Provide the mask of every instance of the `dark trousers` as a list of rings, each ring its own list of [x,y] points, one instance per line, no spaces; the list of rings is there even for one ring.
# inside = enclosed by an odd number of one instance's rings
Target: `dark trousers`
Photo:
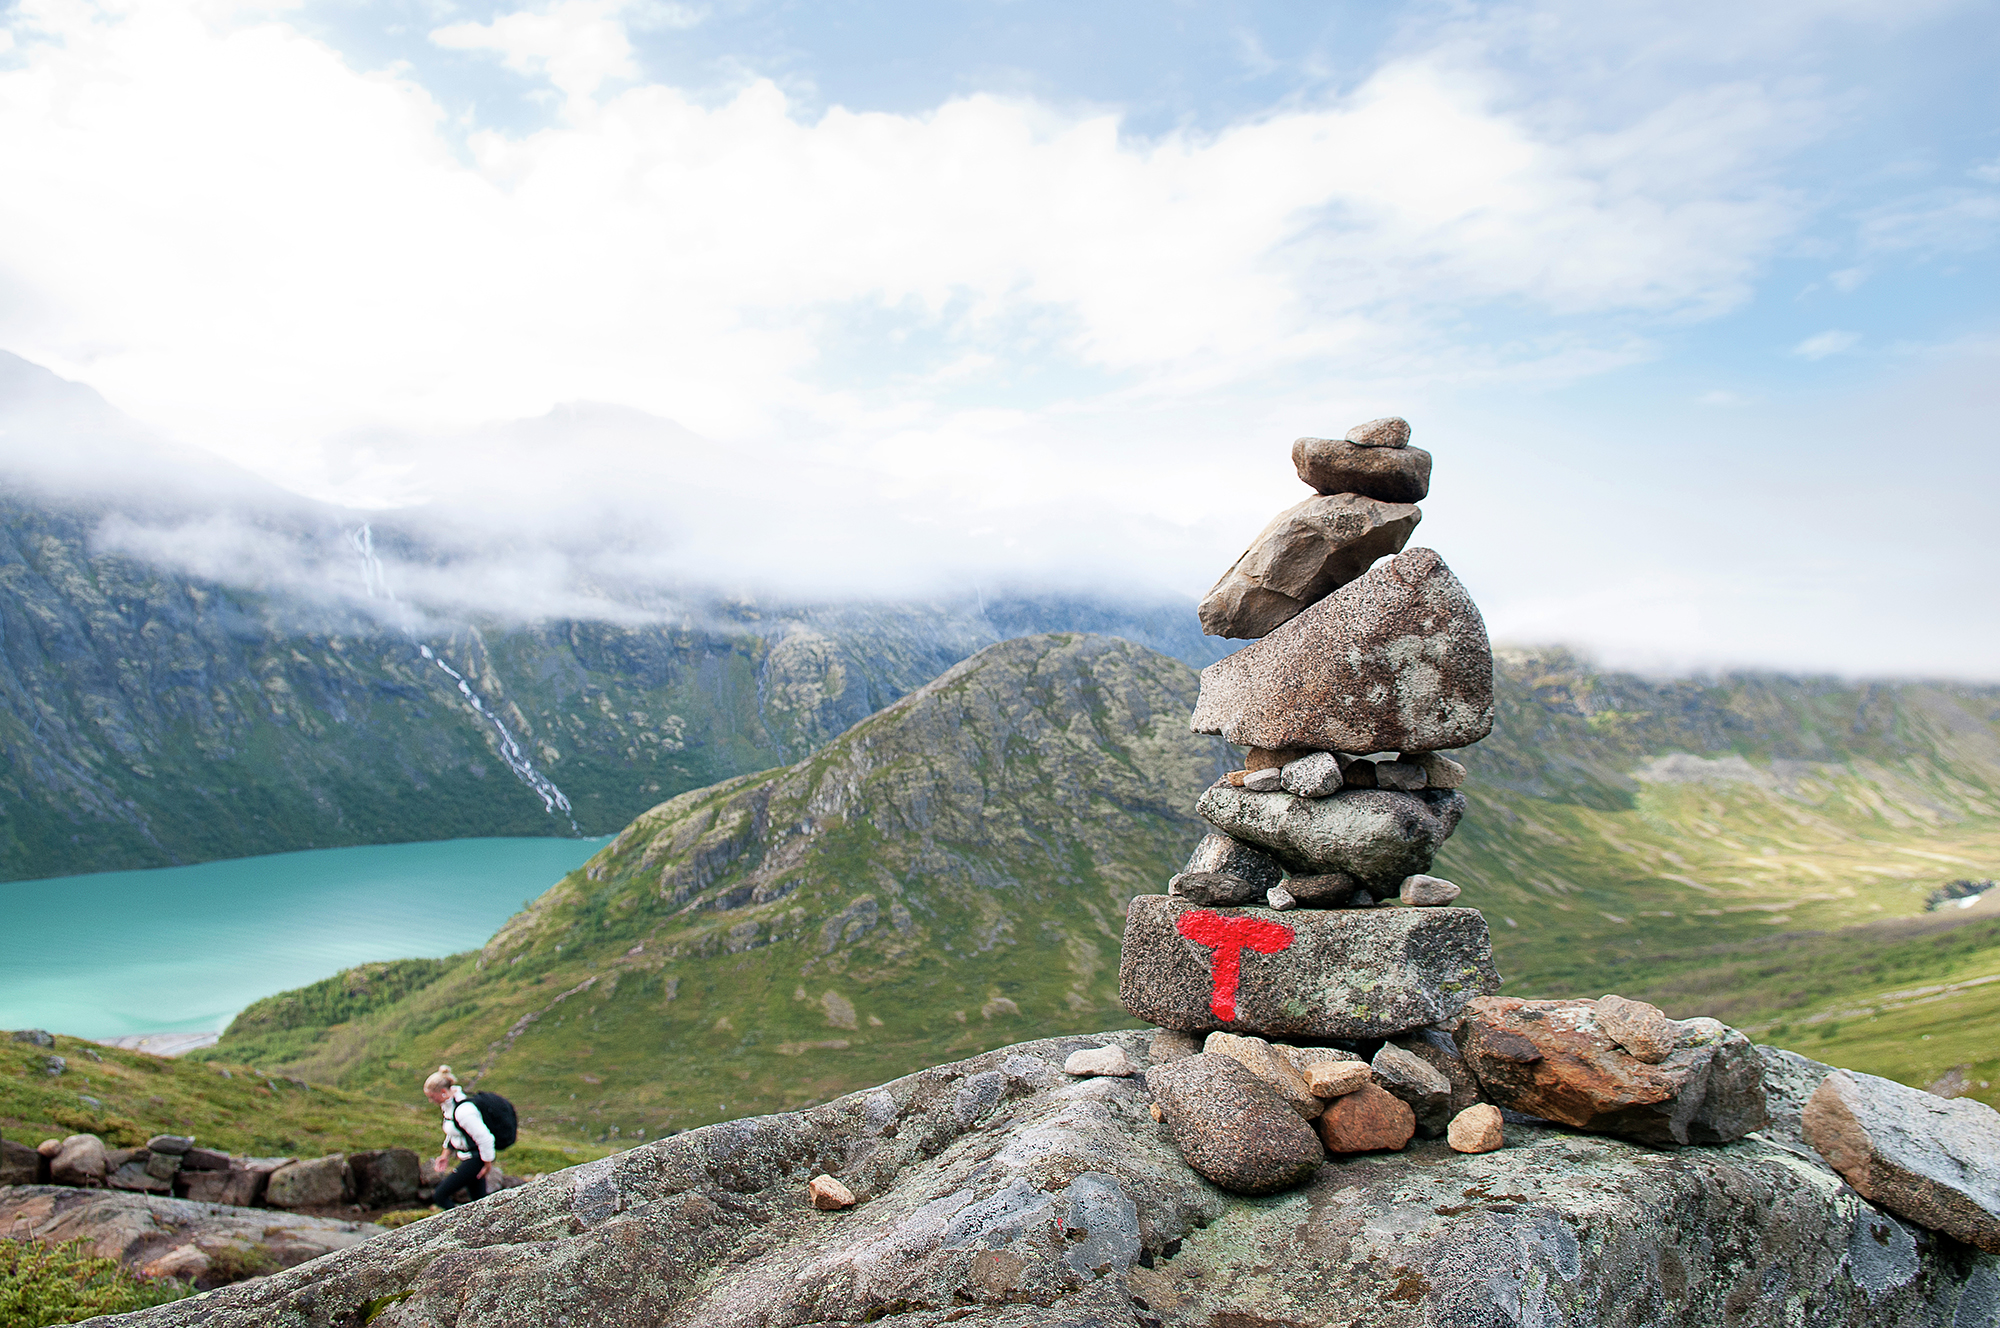
[[[486,1194],[486,1182],[477,1174],[485,1164],[476,1155],[460,1162],[458,1166],[436,1186],[431,1202],[440,1208],[454,1207],[454,1197],[459,1190],[465,1191],[465,1202],[474,1201],[484,1198]]]

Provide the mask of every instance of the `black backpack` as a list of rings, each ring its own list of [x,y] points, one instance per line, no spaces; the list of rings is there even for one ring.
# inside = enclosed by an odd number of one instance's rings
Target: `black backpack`
[[[475,1105],[494,1140],[495,1152],[504,1151],[516,1143],[518,1127],[516,1111],[507,1099],[490,1090],[469,1095],[467,1100]]]

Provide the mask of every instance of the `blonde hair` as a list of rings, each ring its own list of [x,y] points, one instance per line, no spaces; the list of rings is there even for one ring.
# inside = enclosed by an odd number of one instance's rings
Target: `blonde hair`
[[[442,1065],[425,1080],[423,1086],[425,1093],[445,1092],[457,1086],[458,1082],[451,1067],[447,1064]]]

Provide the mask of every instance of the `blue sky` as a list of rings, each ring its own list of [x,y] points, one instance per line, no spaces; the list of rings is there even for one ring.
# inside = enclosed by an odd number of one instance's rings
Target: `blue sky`
[[[1398,412],[1438,460],[1422,533],[1462,572],[1503,640],[1576,642],[1616,661],[2000,677],[1994,534],[2000,227],[2000,30],[1990,5],[1849,0],[1812,4],[623,4],[610,0],[498,5],[25,0],[0,16],[0,346],[92,386],[137,420],[312,495],[352,503],[450,506],[563,543],[611,527],[659,545],[647,568],[820,593],[1025,582],[1198,595],[1272,511],[1304,496],[1284,459],[1291,438]],[[515,426],[579,401],[626,409]]]

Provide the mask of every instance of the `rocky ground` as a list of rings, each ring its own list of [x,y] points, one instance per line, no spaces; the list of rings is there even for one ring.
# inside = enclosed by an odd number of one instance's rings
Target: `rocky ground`
[[[800,1325],[886,1321],[902,1325],[1189,1325],[1273,1328],[1331,1323],[1444,1328],[1513,1324],[1945,1325],[1972,1328],[2000,1323],[2000,1259],[1872,1208],[1827,1168],[1799,1133],[1800,1111],[1828,1067],[1764,1048],[1773,1124],[1723,1147],[1663,1150],[1510,1117],[1504,1149],[1465,1156],[1436,1141],[1324,1162],[1303,1187],[1264,1200],[1229,1196],[1196,1176],[1150,1111],[1144,1076],[1075,1079],[1059,1068],[1077,1049],[1117,1045],[1140,1067],[1149,1061],[1146,1033],[1032,1041],[926,1071],[803,1112],[716,1124],[557,1174],[488,1201],[370,1239],[299,1268],[110,1322],[231,1326],[372,1324],[379,1328],[484,1328],[599,1324]],[[855,1207],[821,1212],[808,1199],[808,1181],[826,1172],[857,1196]]]

